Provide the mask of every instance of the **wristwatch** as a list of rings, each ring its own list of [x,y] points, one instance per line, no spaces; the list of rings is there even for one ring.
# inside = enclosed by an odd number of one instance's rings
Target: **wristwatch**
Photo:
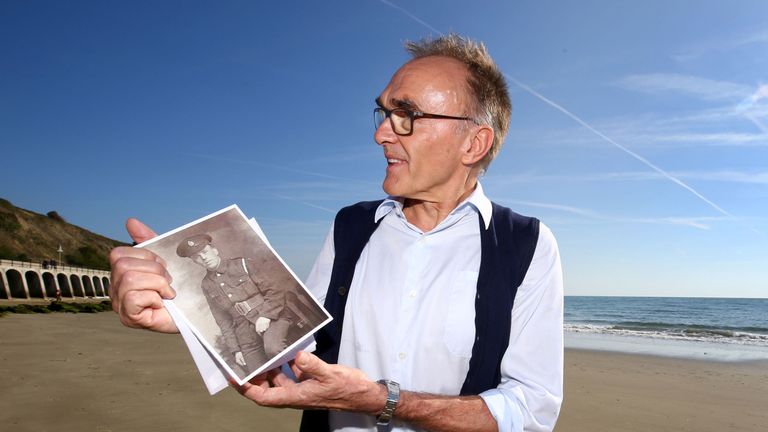
[[[387,389],[387,399],[383,410],[379,416],[376,418],[378,426],[385,426],[389,425],[393,417],[394,411],[399,400],[400,396],[400,387],[398,383],[390,380],[381,379],[376,382],[385,385]]]

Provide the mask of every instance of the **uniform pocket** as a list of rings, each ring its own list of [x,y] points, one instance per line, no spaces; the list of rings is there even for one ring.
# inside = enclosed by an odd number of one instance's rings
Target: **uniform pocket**
[[[457,275],[452,284],[450,289],[445,328],[443,338],[447,349],[456,356],[470,358],[472,351],[475,333],[475,299],[478,271],[461,271]]]

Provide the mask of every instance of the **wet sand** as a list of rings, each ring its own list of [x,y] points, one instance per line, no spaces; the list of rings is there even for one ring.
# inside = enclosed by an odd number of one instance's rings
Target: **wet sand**
[[[259,408],[229,388],[213,397],[208,395],[180,336],[156,334],[122,327],[113,313],[90,314],[8,315],[0,319],[0,374],[0,430],[19,431],[266,431],[297,431],[300,414],[296,411]],[[602,431],[768,431],[768,364],[711,362],[577,350],[566,352],[565,401],[556,432]]]

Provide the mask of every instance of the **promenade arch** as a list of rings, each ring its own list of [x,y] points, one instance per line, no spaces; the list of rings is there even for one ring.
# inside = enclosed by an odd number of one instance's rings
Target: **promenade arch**
[[[86,275],[82,275],[81,278],[84,289],[85,295],[87,297],[95,297],[95,293],[93,287],[91,279]]]
[[[20,272],[14,269],[9,269],[6,273],[6,277],[8,281],[9,289],[10,294],[11,298],[16,298],[27,299],[27,294],[24,285],[23,279]]]
[[[96,296],[101,297],[105,296],[102,286],[100,278],[97,276],[92,276],[92,280]]]
[[[68,277],[63,273],[57,273],[57,279],[59,287],[60,288],[62,297],[72,298],[73,296]]]
[[[8,293],[6,289],[5,282],[3,277],[0,277],[0,299],[8,299]]]
[[[40,276],[36,271],[30,270],[25,273],[25,277],[30,298],[44,298],[43,288],[41,283]]]
[[[105,276],[106,277],[102,277],[103,286],[104,288],[104,292],[105,296],[109,296],[110,282],[109,278]]]
[[[51,298],[56,298],[57,286],[56,279],[51,272],[43,272],[42,276],[45,293],[45,296]]]
[[[80,279],[77,275],[73,274],[71,275],[70,276],[70,281],[73,293],[73,297],[85,297]]]

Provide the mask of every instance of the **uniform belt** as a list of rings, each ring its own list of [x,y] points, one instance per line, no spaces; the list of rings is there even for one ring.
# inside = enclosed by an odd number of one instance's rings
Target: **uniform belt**
[[[249,312],[262,304],[264,300],[261,295],[257,295],[245,300],[234,303],[234,308],[237,313],[242,316],[246,316]]]

